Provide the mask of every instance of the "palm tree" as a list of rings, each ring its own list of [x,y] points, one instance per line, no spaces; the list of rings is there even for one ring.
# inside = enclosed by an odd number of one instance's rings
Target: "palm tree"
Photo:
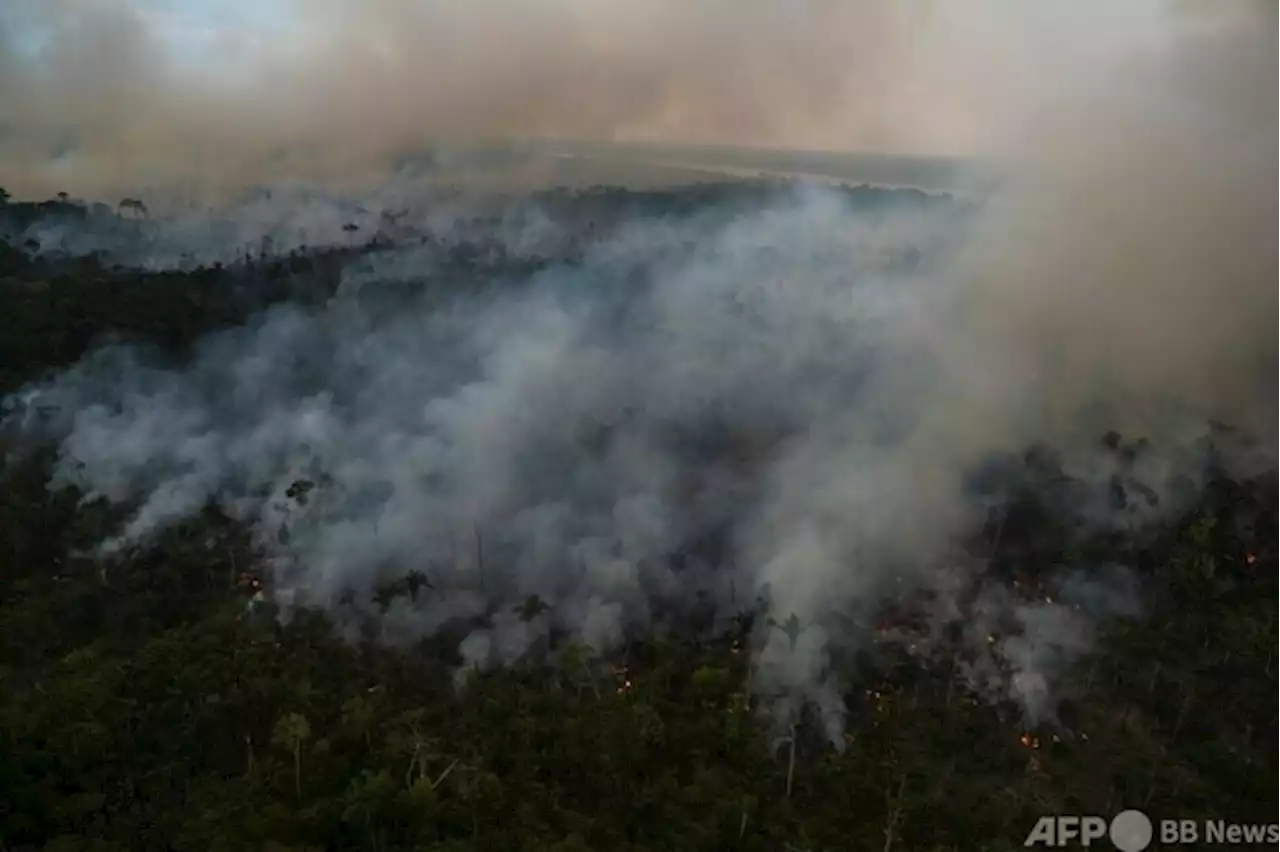
[[[777,622],[774,618],[769,618],[768,625],[782,631],[789,639],[791,651],[794,651],[799,636],[804,630],[796,614],[792,613],[788,619],[782,623]]]
[[[538,595],[534,594],[527,597],[524,602],[513,607],[512,611],[520,616],[523,621],[531,621],[550,608]]]
[[[131,210],[138,216],[144,218],[148,218],[148,211],[146,206],[140,199],[130,198],[124,198],[120,202],[117,208],[117,215],[123,215],[124,210]]]

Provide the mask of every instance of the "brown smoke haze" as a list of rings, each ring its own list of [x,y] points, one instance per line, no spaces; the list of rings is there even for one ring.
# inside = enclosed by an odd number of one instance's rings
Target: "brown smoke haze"
[[[109,197],[167,185],[222,195],[262,181],[298,180],[346,188],[385,177],[391,158],[434,146],[519,137],[709,143],[971,156],[1004,163],[1011,178],[965,272],[975,279],[972,320],[982,333],[940,335],[966,369],[955,385],[960,399],[1008,412],[1035,434],[1055,421],[1054,402],[1078,409],[1077,386],[1095,386],[1103,374],[1133,417],[1152,414],[1133,402],[1174,387],[1232,410],[1258,410],[1259,387],[1275,388],[1276,252],[1276,14],[1271,4],[1093,3],[1049,4],[735,0],[623,2],[616,0],[481,0],[461,4],[406,0],[312,0],[281,6],[289,26],[277,32],[228,31],[200,61],[184,59],[163,36],[155,9],[129,0],[17,0],[0,22],[0,183],[18,195],[60,192]],[[1026,387],[1058,387],[1040,406],[1025,407]],[[44,41],[38,54],[22,50],[34,32]]]
[[[1100,72],[1141,47],[1168,45],[1193,16],[1158,3],[1048,4],[742,0],[623,2],[616,0],[475,0],[463,4],[412,0],[281,0],[281,30],[227,29],[198,61],[182,53],[164,33],[157,4],[134,0],[11,0],[0,22],[0,179],[15,193],[106,194],[177,182],[221,189],[285,177],[347,184],[374,177],[389,157],[435,146],[520,136],[726,144],[928,154],[1005,154],[1030,116],[1061,97],[1093,97],[1082,82],[1111,82]],[[1228,18],[1250,19],[1244,29],[1272,31],[1271,16],[1237,3]],[[1212,66],[1197,73],[1230,77],[1230,71]],[[60,148],[74,154],[54,162]]]
[[[973,327],[958,339],[965,373],[955,379],[971,405],[993,405],[1016,416],[1030,434],[1046,435],[1066,422],[1093,427],[1102,422],[1149,431],[1169,419],[1171,400],[1192,401],[1275,439],[1277,401],[1277,167],[1276,12],[1239,3],[1190,8],[1180,27],[1104,65],[1076,68],[1058,99],[1046,100],[1010,142],[1010,155],[1022,168],[992,220],[989,238],[976,240]],[[1079,422],[1084,401],[1099,406],[1085,424]]]
[[[309,0],[281,5],[288,26],[276,32],[227,31],[199,61],[177,54],[153,6],[130,0],[15,0],[0,21],[0,183],[19,196],[70,192],[105,198],[167,185],[222,195],[262,181],[296,180],[347,188],[385,177],[392,158],[430,147],[519,137],[707,143],[969,156],[1004,163],[1010,180],[965,272],[974,278],[973,320],[983,332],[959,336],[957,394],[971,403],[1015,410],[1032,433],[1054,420],[1055,399],[1076,408],[1076,385],[1095,386],[1103,373],[1131,412],[1148,390],[1178,387],[1233,410],[1257,408],[1259,387],[1275,388],[1276,14],[1271,4],[1099,3],[1050,4],[735,0],[624,2],[613,0],[476,0],[462,4],[405,0]],[[1026,385],[1060,388],[1033,409],[1023,405]]]

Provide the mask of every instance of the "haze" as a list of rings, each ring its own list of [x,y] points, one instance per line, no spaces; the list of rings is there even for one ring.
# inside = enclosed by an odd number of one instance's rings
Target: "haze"
[[[723,144],[910,154],[1022,156],[1023,132],[1060,101],[1074,97],[1139,53],[1166,51],[1192,27],[1229,27],[1260,15],[1273,20],[1263,6],[1224,3],[1207,12],[1148,1],[1044,6],[995,2],[844,3],[770,0],[620,2],[616,0],[476,0],[464,4],[416,0],[235,0],[10,0],[0,14],[0,183],[19,195],[66,191],[85,197],[179,184],[221,193],[271,178],[351,185],[383,176],[393,158],[434,145],[529,137]]]

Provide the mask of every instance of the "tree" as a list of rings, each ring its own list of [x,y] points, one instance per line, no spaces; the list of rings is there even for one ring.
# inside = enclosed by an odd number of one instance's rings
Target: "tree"
[[[301,746],[311,737],[311,727],[306,717],[296,713],[289,713],[280,718],[273,731],[272,743],[293,754],[295,791],[298,801],[302,800],[301,768]]]
[[[770,617],[767,622],[770,627],[780,630],[788,637],[790,649],[794,651],[797,642],[800,635],[804,630],[796,614],[792,613],[786,621],[781,623]]]
[[[342,708],[342,716],[343,724],[363,741],[366,748],[371,747],[371,732],[376,716],[376,709],[373,703],[364,696],[356,696],[345,703]]]
[[[148,210],[144,202],[139,199],[131,198],[124,198],[119,203],[117,209],[117,215],[123,216],[123,213],[127,210],[131,211],[137,216],[143,218],[148,218]]]
[[[374,848],[385,848],[384,830],[380,825],[381,819],[386,809],[392,802],[397,792],[396,786],[388,770],[383,769],[376,771],[366,770],[349,785],[343,796],[345,807],[342,814],[342,819],[349,822],[358,821],[363,825]]]

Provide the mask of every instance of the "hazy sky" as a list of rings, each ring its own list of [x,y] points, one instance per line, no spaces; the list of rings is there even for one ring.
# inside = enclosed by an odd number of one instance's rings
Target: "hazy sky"
[[[19,191],[175,181],[244,182],[289,170],[323,179],[433,142],[521,136],[701,142],[933,154],[1005,154],[1060,104],[1102,93],[1133,62],[1173,48],[1189,29],[1262,16],[1248,25],[1275,29],[1273,13],[1254,3],[1188,4],[1147,0],[1027,4],[1003,0],[844,2],[840,0],[256,0],[5,0],[0,5],[0,180]]]
[[[171,47],[175,57],[193,62],[216,63],[219,49],[234,43],[260,45],[288,26],[293,12],[284,0],[139,0],[138,5],[154,22],[157,37]]]

